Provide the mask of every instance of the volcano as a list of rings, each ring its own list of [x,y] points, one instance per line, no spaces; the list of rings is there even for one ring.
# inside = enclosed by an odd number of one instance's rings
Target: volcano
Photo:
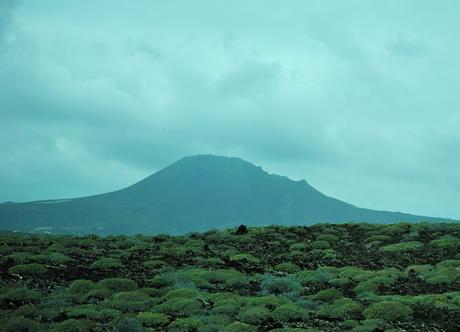
[[[241,159],[209,155],[201,155],[183,158],[167,167],[124,189],[99,195],[68,199],[45,200],[21,203],[0,203],[0,229],[9,231],[62,233],[66,234],[155,234],[159,233],[178,234],[194,231],[202,231],[214,228],[224,228],[242,224],[250,226],[278,224],[287,225],[306,225],[322,222],[338,223],[353,222],[385,223],[402,222],[446,222],[451,220],[439,218],[418,216],[404,213],[371,210],[357,207],[337,199],[326,196],[308,184],[305,180],[295,181],[283,176],[269,174],[260,167]]]

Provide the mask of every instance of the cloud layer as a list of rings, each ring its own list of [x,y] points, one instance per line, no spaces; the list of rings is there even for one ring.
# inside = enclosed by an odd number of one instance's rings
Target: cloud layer
[[[460,47],[455,32],[460,30],[457,15],[460,5],[457,1],[445,1],[442,6],[429,1],[387,1],[378,4],[362,1],[292,1],[282,4],[278,1],[140,1],[115,4],[111,1],[7,1],[0,2],[0,200],[27,200],[85,195],[117,189],[134,182],[185,155],[208,153],[238,156],[263,166],[269,171],[297,179],[304,178],[324,193],[364,207],[459,218],[460,170],[460,94]]]

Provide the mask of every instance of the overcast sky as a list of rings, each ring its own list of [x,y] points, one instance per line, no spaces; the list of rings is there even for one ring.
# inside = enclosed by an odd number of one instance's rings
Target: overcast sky
[[[22,1],[0,0],[0,201],[24,201],[37,199],[71,197],[115,190],[135,182],[185,155],[208,153],[240,157],[261,166],[269,172],[306,180],[320,191],[362,207],[437,216],[460,218],[460,84],[459,1],[399,1],[294,1],[215,1],[158,0],[132,1]]]

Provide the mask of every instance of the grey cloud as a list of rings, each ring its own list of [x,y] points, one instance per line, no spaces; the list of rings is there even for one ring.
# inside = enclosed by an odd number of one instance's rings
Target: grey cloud
[[[400,35],[397,40],[390,43],[388,43],[387,47],[390,52],[397,55],[408,56],[417,56],[425,54],[428,50],[427,46],[419,39],[411,39],[404,35]]]
[[[110,2],[44,2],[24,1],[21,6],[0,8],[0,32],[13,25],[15,38],[6,40],[0,53],[0,140],[5,143],[0,146],[0,200],[22,200],[83,195],[117,189],[139,179],[185,155],[208,153],[239,156],[263,166],[272,172],[306,180],[327,194],[370,208],[399,210],[421,214],[460,217],[457,206],[460,160],[456,152],[460,147],[458,132],[460,99],[455,89],[460,77],[459,48],[453,35],[446,34],[445,26],[458,27],[455,11],[459,4],[450,1],[446,8],[433,13],[434,3],[387,1],[379,7],[359,1],[347,2],[297,1],[281,6],[274,1],[232,2],[201,1],[193,3],[159,1],[115,6]],[[427,18],[443,24],[425,24]],[[105,11],[103,25],[99,13]]]

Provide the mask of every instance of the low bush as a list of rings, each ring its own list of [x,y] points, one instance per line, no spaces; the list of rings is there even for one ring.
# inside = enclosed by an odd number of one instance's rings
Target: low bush
[[[66,314],[69,318],[73,318],[78,319],[84,318],[96,321],[103,323],[107,323],[120,318],[122,315],[121,311],[114,309],[97,307],[99,306],[92,304],[85,304],[87,305],[74,306],[66,310]]]
[[[31,263],[33,264],[22,264],[11,267],[8,271],[11,274],[30,276],[36,276],[40,275],[45,274],[48,270],[44,265],[36,263]]]
[[[199,320],[191,318],[179,318],[175,320],[168,326],[168,331],[175,332],[187,332],[196,331],[199,327],[203,325],[203,323]]]
[[[9,317],[4,320],[0,320],[0,331],[5,332],[33,332],[42,330],[40,324],[33,320],[27,318],[21,317]]]
[[[405,321],[410,319],[413,313],[412,309],[408,306],[400,302],[396,301],[381,301],[383,302],[372,303],[368,308],[364,310],[363,314],[366,319],[379,319],[387,321]]]
[[[393,244],[387,245],[380,248],[380,251],[387,252],[398,252],[414,250],[419,249],[423,247],[423,243],[416,241],[412,241],[410,242],[404,242]]]
[[[63,321],[59,323],[52,324],[50,328],[50,331],[57,332],[88,332],[93,331],[94,328],[96,324],[93,322],[89,320],[79,319],[69,319]]]
[[[391,241],[391,237],[387,235],[375,234],[377,235],[372,235],[366,238],[366,242],[370,243],[373,242],[377,241],[382,242],[389,242]]]
[[[335,287],[342,287],[350,284],[353,282],[348,278],[333,278],[328,281],[329,284]]]
[[[289,248],[290,251],[302,251],[306,249],[307,248],[306,244],[302,243],[295,243],[289,246]]]
[[[110,278],[106,279],[103,279],[96,283],[97,287],[107,289],[113,292],[130,291],[135,290],[139,287],[138,286],[136,282],[130,279],[126,278]]]
[[[331,247],[329,242],[327,241],[322,240],[318,240],[311,243],[311,247],[314,249],[327,249]]]
[[[107,269],[114,269],[121,268],[124,266],[123,265],[119,259],[111,258],[109,258],[105,257],[107,258],[102,258],[93,262],[90,266],[91,269],[102,269],[100,270]]]
[[[348,298],[341,298],[330,303],[322,305],[317,311],[317,315],[324,317],[336,319],[358,318],[361,314],[362,308],[361,304],[352,300]]]
[[[239,321],[249,324],[258,325],[260,325],[267,321],[267,320],[271,318],[271,314],[270,310],[265,307],[261,306],[257,306],[259,307],[246,307],[241,310],[237,317]]]
[[[93,289],[94,289],[95,285],[93,281],[81,279],[80,280],[76,280],[71,283],[67,289],[68,292],[73,295],[78,296],[82,296],[86,294]]]
[[[166,293],[166,295],[162,298],[166,299],[181,298],[187,298],[189,299],[197,297],[198,293],[198,291],[194,289],[188,288],[175,288],[177,289],[173,289]]]
[[[145,330],[143,327],[141,322],[136,319],[132,317],[125,317],[118,321],[114,326],[113,330],[116,332],[145,332]]]
[[[30,260],[34,262],[45,264],[64,264],[68,263],[71,259],[67,256],[61,253],[51,252],[52,253],[41,254],[30,257]]]
[[[287,262],[283,262],[285,263],[282,263],[275,265],[274,269],[281,272],[291,273],[295,273],[299,271],[300,271],[300,267],[297,265],[293,263]]]
[[[146,312],[142,312],[138,313],[137,318],[144,326],[154,328],[160,328],[165,326],[169,323],[169,319],[168,316],[162,313]]]
[[[294,276],[279,277],[275,277],[270,275],[267,275],[263,277],[261,284],[261,290],[262,294],[273,294],[279,296],[286,296],[292,298],[298,297],[302,290],[301,286]]]
[[[328,282],[333,276],[332,274],[324,271],[312,270],[305,270],[298,272],[296,275],[297,280],[299,281],[301,285],[305,286],[309,284],[319,284]]]
[[[325,241],[329,243],[334,243],[338,241],[339,239],[338,237],[332,234],[323,234],[316,237],[316,241]]]
[[[42,295],[41,293],[31,289],[24,287],[14,288],[10,289],[4,294],[0,295],[0,303],[8,301],[15,303],[17,305],[36,302],[39,301]]]
[[[151,297],[137,290],[135,291],[123,291],[118,293],[114,295],[112,299],[108,300],[106,303],[107,306],[120,310],[124,312],[131,312],[146,311],[151,308],[159,302],[159,300]]]
[[[343,297],[343,295],[340,291],[335,288],[327,288],[329,289],[322,290],[311,296],[311,299],[321,301],[332,301]]]
[[[264,296],[250,297],[247,301],[247,305],[250,306],[262,306],[267,308],[271,310],[275,309],[276,307],[280,305],[281,301],[278,297],[271,295],[268,295]]]
[[[26,252],[15,252],[10,254],[9,254],[4,257],[6,261],[11,261],[17,264],[22,264],[26,262],[32,255],[32,253]]]
[[[278,321],[283,322],[295,322],[305,320],[309,317],[308,312],[303,308],[291,303],[287,303],[279,306],[273,312],[273,318]]]
[[[233,323],[228,325],[224,327],[221,331],[224,332],[257,332],[258,330],[256,327],[249,324],[244,323],[240,322],[235,322]]]
[[[424,279],[426,283],[434,285],[443,284],[451,284],[455,282],[460,281],[460,269],[453,267],[437,267],[431,271],[424,272],[420,274]]]
[[[162,313],[172,316],[189,316],[195,314],[199,312],[201,308],[201,303],[198,301],[193,299],[177,298],[172,298],[154,307],[152,311]]]
[[[428,244],[433,247],[446,248],[459,248],[460,246],[460,239],[456,237],[450,236],[446,236],[446,237],[434,240],[433,240]]]
[[[242,253],[238,254],[237,254],[230,257],[230,261],[232,262],[241,263],[251,263],[256,264],[260,262],[257,258],[250,254]]]

